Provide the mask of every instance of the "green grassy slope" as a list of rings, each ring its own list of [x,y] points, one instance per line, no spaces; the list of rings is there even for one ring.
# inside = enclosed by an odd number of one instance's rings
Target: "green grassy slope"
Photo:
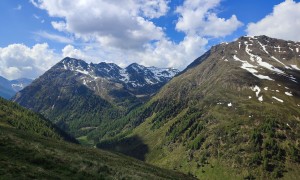
[[[62,131],[41,115],[37,114],[22,107],[15,103],[0,98],[0,124],[1,126],[10,127],[27,131],[28,133],[32,133],[38,135],[47,137],[59,140],[66,140],[72,142],[76,142],[76,140],[72,137]]]
[[[121,128],[114,134],[103,136],[97,147],[118,151],[144,160],[153,164],[193,174],[202,179],[239,179],[255,177],[259,179],[269,179],[278,178],[291,179],[291,177],[299,178],[300,146],[299,140],[300,136],[300,97],[299,84],[294,82],[283,76],[270,73],[270,77],[274,78],[274,81],[262,80],[254,76],[240,67],[240,63],[233,60],[233,55],[237,54],[242,59],[250,58],[244,49],[234,52],[240,46],[236,41],[227,45],[223,44],[215,47],[206,54],[198,59],[183,73],[176,77],[163,87],[159,93],[146,104],[135,112],[135,116],[127,115],[122,122],[129,122],[123,129]],[[267,62],[272,62],[267,55],[262,56],[263,51],[253,46],[253,52],[258,52]],[[300,79],[300,73],[294,70],[290,72],[296,79]],[[252,89],[257,85],[261,90],[258,97]],[[298,63],[299,59],[293,57],[288,63],[294,61]],[[143,146],[147,146],[147,151],[139,151]],[[285,95],[287,91],[292,92],[293,96]],[[276,101],[273,97],[280,98],[283,102]],[[263,101],[258,100],[262,95]]]
[[[85,148],[81,146],[31,134],[21,130],[0,126],[0,175],[1,179],[85,179],[192,179],[194,178],[168,170],[164,170],[144,163],[135,159],[92,148]]]
[[[152,166],[132,158],[92,148],[86,148],[76,144],[63,141],[66,140],[74,140],[58,129],[54,126],[42,116],[25,109],[14,103],[0,99],[0,179],[194,179],[182,174]]]

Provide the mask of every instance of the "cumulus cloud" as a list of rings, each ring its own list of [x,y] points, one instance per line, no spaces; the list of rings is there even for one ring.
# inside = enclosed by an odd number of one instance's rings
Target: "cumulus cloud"
[[[298,3],[292,0],[287,0],[275,6],[274,7],[273,12],[265,17],[259,21],[255,23],[249,23],[247,29],[247,33],[250,35],[265,35],[277,38],[288,40],[300,41],[300,35],[299,31],[300,27],[300,3]]]
[[[53,50],[49,49],[49,45],[45,43],[43,44],[37,44],[32,47],[28,47],[22,44],[12,44],[6,47],[0,49],[0,75],[5,77],[9,79],[14,79],[24,77],[31,78],[35,78],[40,75],[47,70],[57,62],[58,62],[61,57],[54,52]]]
[[[78,49],[71,45],[68,45],[66,46],[62,49],[62,56],[65,57],[70,57],[78,59],[82,59],[86,61],[91,61],[95,60],[95,57],[93,57],[87,54],[91,54],[87,51],[92,50],[87,48],[84,50],[82,50]]]
[[[230,34],[238,28],[241,24],[235,15],[227,19],[218,17],[215,10],[220,4],[221,0],[187,0],[180,6],[176,8],[176,13],[179,15],[176,24],[176,29],[185,33],[185,37],[178,43],[173,42],[165,33],[163,28],[158,26],[153,23],[153,19],[166,15],[169,10],[169,0],[129,0],[125,1],[115,0],[79,0],[75,3],[71,0],[29,0],[33,5],[41,9],[46,10],[50,17],[57,17],[51,23],[53,28],[60,32],[60,34],[67,34],[65,37],[41,31],[34,33],[41,37],[68,44],[60,52],[50,49],[48,44],[37,44],[31,48],[21,44],[13,44],[0,49],[0,74],[10,79],[22,77],[36,78],[64,57],[68,56],[96,63],[101,62],[113,62],[123,67],[131,63],[136,62],[148,66],[171,67],[183,69],[196,58],[203,54],[206,50],[206,46],[208,43],[208,37],[222,37]]]
[[[242,24],[234,14],[228,19],[218,17],[214,10],[216,8],[219,6],[221,0],[186,0],[182,6],[177,7],[176,11],[179,15],[179,19],[176,25],[176,30],[184,32],[187,34],[196,34],[202,36],[219,37],[223,37],[232,33],[239,28]]]
[[[207,39],[196,36],[186,36],[183,41],[178,44],[168,40],[163,40],[156,43],[153,45],[149,45],[145,53],[137,53],[136,57],[140,57],[138,58],[141,59],[141,64],[148,66],[172,67],[183,69],[196,58],[205,52],[206,48],[205,47],[209,41]]]
[[[50,16],[62,18],[60,21],[53,21],[52,25],[55,29],[75,34],[76,37],[87,41],[96,40],[104,46],[111,46],[124,49],[129,48],[139,48],[149,41],[161,39],[164,35],[162,28],[156,26],[148,19],[157,18],[167,13],[168,9],[168,1],[164,0],[129,0],[125,1],[113,0],[104,0],[100,1],[96,0],[80,0],[75,3],[71,0],[41,0],[37,1],[31,0],[32,3],[39,8],[46,10]]]
[[[204,52],[207,40],[196,34],[192,35],[188,35],[179,43],[175,43],[169,39],[161,27],[156,26],[152,21],[153,18],[158,18],[165,15],[169,10],[169,0],[130,0],[126,1],[110,0],[104,0],[100,1],[92,0],[82,0],[75,4],[70,0],[59,1],[57,0],[41,0],[37,1],[31,0],[32,4],[39,8],[47,11],[50,16],[62,18],[59,20],[50,22],[54,28],[61,32],[65,32],[73,34],[76,39],[80,39],[85,44],[93,42],[88,49],[86,45],[75,47],[71,45],[66,46],[63,50],[63,56],[67,56],[79,58],[90,61],[100,61],[113,62],[119,65],[124,66],[134,62],[149,66],[155,65],[161,67],[173,67],[182,69],[193,60]]]

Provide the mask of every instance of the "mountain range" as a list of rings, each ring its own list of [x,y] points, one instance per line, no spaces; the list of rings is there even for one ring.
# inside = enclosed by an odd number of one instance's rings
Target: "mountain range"
[[[17,93],[13,100],[17,102],[21,105],[34,111],[41,113],[64,130],[71,133],[76,137],[85,136],[92,133],[98,133],[98,128],[105,128],[109,126],[113,120],[120,118],[137,106],[145,102],[154,94],[166,83],[180,71],[175,69],[147,67],[134,63],[123,69],[115,64],[111,63],[88,64],[82,60],[67,57],[58,63],[28,86],[28,87]]]
[[[110,63],[88,64],[81,60],[70,58],[65,58],[36,80],[17,94],[13,100],[23,106],[41,114],[48,118],[59,127],[75,136],[81,143],[108,150],[120,152],[158,166],[190,174],[203,179],[252,179],[256,178],[263,179],[277,178],[294,179],[299,177],[300,147],[299,141],[300,137],[299,121],[300,117],[300,42],[286,41],[265,36],[248,37],[244,36],[230,43],[224,43],[214,46],[203,55],[195,60],[182,72],[172,69],[148,68],[137,64],[133,64],[124,69]]]
[[[14,96],[17,92],[21,90],[32,82],[32,80],[27,78],[22,78],[14,80],[8,80],[5,78],[1,76],[0,77],[0,97],[2,97],[6,99],[9,99]]]

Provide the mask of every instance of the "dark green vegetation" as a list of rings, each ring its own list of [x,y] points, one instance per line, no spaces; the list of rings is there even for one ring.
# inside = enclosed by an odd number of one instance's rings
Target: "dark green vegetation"
[[[26,131],[26,132],[42,136],[59,140],[64,140],[72,142],[77,142],[76,140],[64,132],[62,131],[41,115],[32,112],[26,109],[15,103],[0,98],[0,125],[6,127],[16,128],[17,129]]]
[[[64,142],[61,133],[41,116],[24,109],[13,103],[0,99],[0,175],[1,179],[92,179],[192,179],[194,178],[168,170],[164,170],[144,163],[135,159],[92,148],[86,148],[72,143]]]
[[[68,143],[47,138],[43,138],[26,132],[10,128],[0,126],[0,175],[1,179],[85,179],[194,179],[185,175],[168,170],[164,170],[154,166],[148,165],[143,162],[127,157],[96,149],[82,147],[78,145]]]

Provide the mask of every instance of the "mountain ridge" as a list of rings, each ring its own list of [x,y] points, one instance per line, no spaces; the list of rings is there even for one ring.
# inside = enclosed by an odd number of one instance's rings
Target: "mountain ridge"
[[[223,177],[231,178],[235,177],[244,178],[268,178],[291,177],[297,170],[293,166],[298,167],[300,147],[297,140],[300,136],[299,132],[300,104],[299,88],[300,74],[298,68],[300,64],[300,53],[298,48],[300,43],[280,40],[263,36],[255,37],[242,37],[231,43],[224,43],[213,47],[202,56],[196,59],[191,65],[165,85],[151,100],[134,113],[136,118],[128,116],[126,121],[130,124],[125,127],[133,127],[128,129],[124,128],[115,135],[101,139],[97,147],[118,151],[135,156],[142,146],[139,142],[133,143],[129,146],[123,143],[132,136],[137,136],[149,147],[149,151],[144,154],[146,162],[171,169],[176,169],[186,173],[190,172],[200,178]],[[221,175],[217,177],[213,174]]]
[[[63,129],[71,133],[77,137],[84,135],[94,130],[97,131],[98,127],[105,123],[109,124],[116,119],[122,117],[132,109],[144,103],[178,72],[178,70],[162,68],[156,68],[152,67],[148,68],[134,63],[123,69],[112,63],[106,63],[102,62],[98,64],[88,63],[82,60],[67,57],[62,60],[37,79],[31,84],[15,95],[13,100],[23,106],[30,109],[43,114],[53,122],[57,124]]]

